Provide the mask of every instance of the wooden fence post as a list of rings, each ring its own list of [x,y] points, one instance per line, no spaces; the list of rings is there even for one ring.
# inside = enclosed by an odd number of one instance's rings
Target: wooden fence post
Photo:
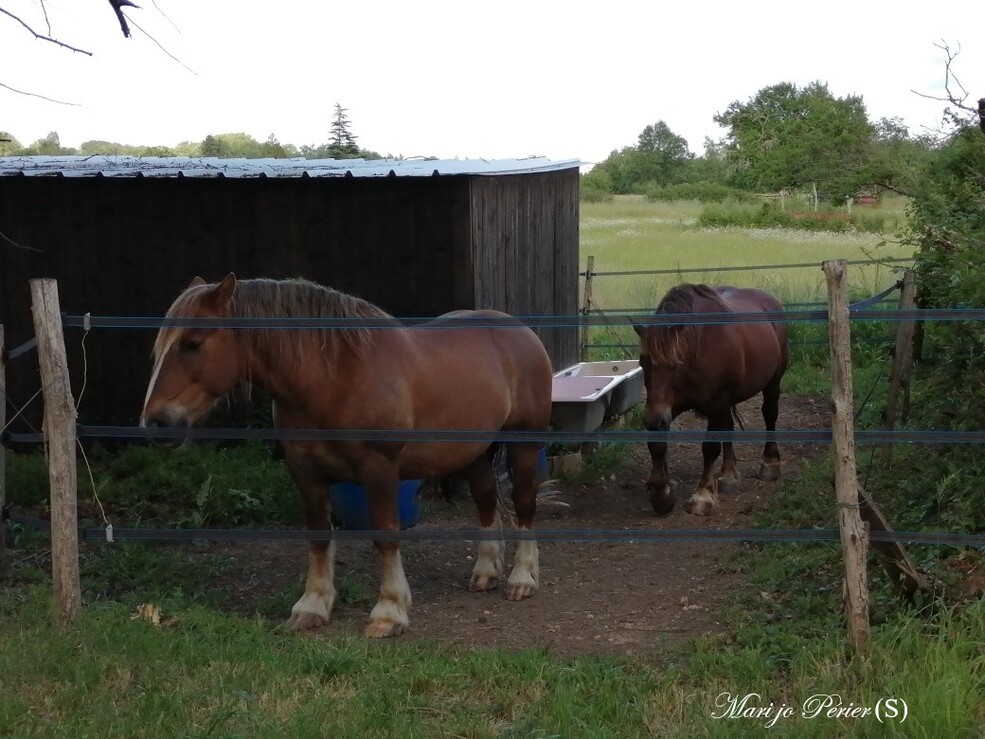
[[[592,277],[594,269],[594,256],[588,256],[583,297],[582,315],[586,317],[590,316],[592,308]],[[588,343],[589,327],[587,324],[582,326],[581,336],[580,361],[587,361],[588,357]]]
[[[828,322],[831,357],[832,389],[832,433],[835,488],[838,505],[839,526],[845,564],[846,613],[849,641],[854,650],[859,651],[866,645],[869,635],[869,612],[867,578],[867,554],[868,532],[861,518],[859,508],[859,495],[853,435],[853,399],[850,330],[846,276],[847,264],[843,259],[823,262],[828,292]]]
[[[912,321],[900,321],[897,326],[894,354],[889,383],[889,388],[883,429],[890,431],[894,430],[897,419],[908,406],[909,384],[913,360],[914,338],[916,324]],[[899,310],[909,310],[915,308],[915,272],[907,269],[904,275],[899,304]],[[881,447],[881,460],[884,467],[890,468],[893,444],[888,442]]]
[[[75,620],[81,609],[81,593],[79,567],[77,509],[76,410],[71,391],[60,308],[56,281],[51,279],[35,279],[30,281],[32,308],[39,357],[44,404],[44,435],[48,461],[51,496],[51,535],[55,622],[62,627]]]
[[[6,409],[7,405],[6,388],[6,351],[4,326],[0,323],[0,434],[6,428]],[[0,439],[0,511],[2,511],[6,503],[6,480],[5,476],[6,466],[5,446]],[[0,517],[0,567],[6,564],[7,548],[7,526]]]

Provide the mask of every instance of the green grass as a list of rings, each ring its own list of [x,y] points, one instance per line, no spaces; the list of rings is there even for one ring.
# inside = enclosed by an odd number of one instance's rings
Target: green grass
[[[83,459],[79,459],[78,490],[84,519],[86,511],[98,519],[99,502],[117,517],[130,523],[148,522],[187,527],[224,526],[265,526],[294,523],[300,520],[300,506],[295,488],[283,464],[272,459],[269,447],[257,442],[224,447],[210,443],[195,443],[175,449],[136,445],[111,453],[97,447],[88,454],[88,467]],[[48,498],[47,468],[43,455],[37,453],[9,455],[8,481],[10,503],[21,507],[44,506]]]
[[[653,310],[665,292],[679,282],[702,282],[764,288],[786,303],[826,303],[826,290],[820,265],[824,260],[840,258],[852,261],[900,258],[912,255],[912,249],[891,243],[892,235],[795,231],[787,229],[704,229],[695,225],[704,206],[696,201],[650,202],[642,196],[618,196],[611,202],[581,204],[581,271],[586,270],[588,256],[594,256],[594,271],[673,270],[800,263],[817,266],[777,270],[676,272],[664,275],[603,275],[592,278],[592,306],[604,310]],[[784,392],[824,392],[829,386],[825,324],[791,323],[792,362],[784,383]],[[881,360],[887,350],[880,340],[891,339],[895,332],[894,324],[856,323],[852,325],[859,379],[866,382],[869,362]],[[849,266],[848,281],[853,301],[880,292],[898,279],[900,266],[875,263]],[[593,328],[589,334],[589,343],[605,345],[589,350],[590,359],[636,357],[636,335],[627,325]],[[889,196],[876,212],[891,222],[901,222],[905,200]]]
[[[796,715],[780,720],[769,733],[784,736],[975,736],[983,727],[985,611],[981,603],[962,611],[948,611],[933,623],[897,615],[876,629],[868,660],[850,659],[844,653],[842,631],[836,618],[818,619],[814,628],[800,628],[778,603],[761,597],[750,627],[730,640],[704,639],[655,661],[590,656],[561,661],[541,651],[463,650],[425,641],[374,642],[339,634],[310,638],[281,633],[264,620],[223,615],[174,596],[160,600],[164,626],[133,618],[133,609],[113,602],[88,605],[77,625],[61,632],[48,625],[48,588],[28,588],[0,594],[0,675],[0,733],[22,736],[344,736],[594,737],[601,736],[762,736],[764,720],[713,718],[719,696],[758,693],[763,701],[796,706]],[[817,693],[842,695],[843,701],[873,707],[881,697],[906,700],[910,715],[905,723],[800,716],[800,703]]]
[[[696,201],[648,202],[643,196],[617,196],[613,202],[581,204],[580,270],[585,271],[588,255],[595,258],[595,272],[658,269],[685,269],[809,262],[818,266],[790,270],[726,272],[704,272],[666,275],[598,276],[593,279],[593,304],[602,309],[644,308],[651,311],[668,288],[682,281],[761,287],[770,290],[787,302],[824,301],[826,296],[820,264],[824,260],[841,258],[850,260],[910,257],[913,248],[881,243],[893,235],[828,233],[810,233],[779,229],[701,229],[695,224],[703,206]],[[893,283],[895,271],[884,265],[849,267],[849,286],[854,293],[872,294]],[[892,198],[884,207],[889,213],[899,213],[900,201]]]

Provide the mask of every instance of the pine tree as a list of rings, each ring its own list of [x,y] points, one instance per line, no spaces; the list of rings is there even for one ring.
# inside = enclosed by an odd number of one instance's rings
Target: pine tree
[[[335,116],[331,128],[331,140],[328,148],[331,156],[338,158],[344,158],[358,156],[360,150],[356,144],[356,137],[350,130],[350,123],[346,114],[346,110],[337,102],[335,108]]]

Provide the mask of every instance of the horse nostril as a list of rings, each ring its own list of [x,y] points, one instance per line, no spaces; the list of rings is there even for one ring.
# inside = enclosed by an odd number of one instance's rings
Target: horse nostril
[[[669,431],[671,419],[669,413],[660,412],[656,413],[648,413],[645,417],[644,424],[648,431],[663,432]]]
[[[145,426],[148,430],[170,430],[174,431],[187,428],[187,424],[174,421],[165,414],[157,414],[147,419]],[[149,439],[153,444],[167,446],[175,446],[180,440],[177,436],[167,435],[148,434]]]

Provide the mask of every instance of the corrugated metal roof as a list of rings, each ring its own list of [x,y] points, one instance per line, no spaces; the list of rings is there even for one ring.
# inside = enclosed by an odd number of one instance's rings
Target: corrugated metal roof
[[[0,157],[0,176],[129,177],[226,177],[231,178],[362,177],[418,177],[456,175],[496,175],[550,172],[580,167],[580,161],[576,159],[554,161],[543,157],[492,160],[480,159],[451,160],[423,159],[340,160],[330,159],[308,160],[303,158],[281,159],[223,159],[212,157],[181,157],[77,156],[26,156]]]

